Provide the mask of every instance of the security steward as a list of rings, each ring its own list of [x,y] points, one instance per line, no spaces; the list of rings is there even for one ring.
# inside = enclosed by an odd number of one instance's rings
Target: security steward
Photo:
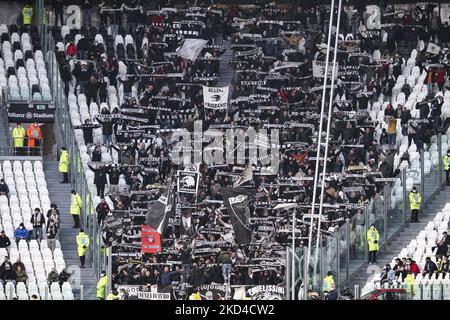
[[[90,244],[90,240],[87,234],[85,234],[84,229],[80,229],[79,233],[76,237],[76,239],[78,250],[78,254],[80,258],[80,267],[84,269],[85,263],[85,255],[87,251]]]
[[[446,176],[446,182],[447,186],[450,186],[450,179],[449,175],[450,173],[450,150],[448,150],[446,155],[443,156],[442,159]]]
[[[79,218],[81,210],[83,203],[81,198],[79,194],[74,190],[72,190],[71,193],[72,195],[71,200],[70,213],[72,216],[74,221],[74,225],[73,228],[79,228],[80,226],[80,220]]]
[[[422,199],[420,194],[416,189],[416,187],[413,187],[412,191],[409,193],[409,197],[411,213],[411,222],[414,223],[418,223],[419,221],[419,212],[421,205]]]
[[[29,4],[26,4],[22,10],[23,21],[23,25],[26,26],[28,26],[32,24],[33,11],[33,7]]]
[[[367,238],[369,249],[369,263],[371,264],[375,264],[376,262],[376,257],[377,253],[379,250],[379,240],[380,236],[378,231],[376,228],[374,223],[372,223],[368,231],[367,232]]]
[[[27,130],[28,144],[30,155],[35,155],[40,153],[35,148],[40,146],[42,135],[40,127],[37,123],[33,123],[35,124],[30,125]]]
[[[15,128],[14,128],[12,133],[13,137],[13,143],[14,147],[15,155],[17,155],[21,154],[21,152],[24,146],[24,139],[26,135],[26,131],[25,130],[21,125],[21,123],[17,123]]]
[[[59,164],[59,172],[63,174],[63,181],[60,183],[68,183],[69,161],[69,155],[67,149],[64,147],[62,147],[61,150]]]

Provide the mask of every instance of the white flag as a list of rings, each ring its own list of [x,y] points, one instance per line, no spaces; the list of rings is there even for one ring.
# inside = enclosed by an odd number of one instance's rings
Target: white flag
[[[220,110],[221,109],[227,109],[229,90],[229,86],[223,87],[211,87],[203,86],[204,107],[210,109]]]
[[[427,48],[427,53],[429,53],[433,54],[438,55],[441,49],[440,46],[438,46],[430,42],[429,41]]]
[[[321,61],[313,60],[313,65],[312,63],[313,69],[313,77],[321,78],[324,77],[325,73],[325,67],[326,63],[325,61]],[[331,77],[333,69],[332,68],[332,63],[331,61],[328,65],[328,76]],[[339,75],[338,74],[338,65],[336,62],[335,69],[335,76]]]
[[[198,39],[193,39],[187,38],[186,40],[185,38],[183,45],[177,49],[177,54],[178,52],[179,56],[185,59],[188,59],[192,61],[196,60],[201,51],[206,44],[207,44],[208,40]]]

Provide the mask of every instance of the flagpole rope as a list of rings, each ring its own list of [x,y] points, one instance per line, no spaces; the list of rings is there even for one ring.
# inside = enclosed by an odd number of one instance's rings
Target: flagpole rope
[[[325,104],[325,100],[327,80],[329,61],[330,51],[331,37],[331,33],[333,24],[334,12],[334,6],[335,0],[332,0],[331,6],[329,28],[328,32],[327,47],[326,56],[325,73],[323,82],[323,86],[321,107],[319,127],[318,133],[317,154],[316,158],[319,159],[320,157],[321,144],[322,132],[323,120]],[[308,284],[308,276],[310,260],[312,242],[314,222],[314,217],[315,203],[317,195],[317,186],[318,180],[319,162],[317,159],[316,163],[314,175],[313,193],[312,204],[312,210],[311,223],[308,242],[307,254],[306,261],[307,271],[304,275],[304,296],[307,300]],[[292,248],[294,254],[295,252],[295,248]]]

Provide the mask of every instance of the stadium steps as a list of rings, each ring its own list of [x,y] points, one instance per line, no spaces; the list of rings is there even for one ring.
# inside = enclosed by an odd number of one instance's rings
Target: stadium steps
[[[376,267],[372,265],[365,264],[363,268],[356,274],[352,277],[347,286],[353,291],[355,285],[359,285],[361,291],[370,276],[374,273],[380,273],[386,263],[391,263],[392,259],[398,257],[400,251],[408,245],[412,239],[416,238],[422,230],[424,230],[429,222],[434,220],[437,213],[443,209],[450,200],[450,188],[447,187],[439,193],[422,212],[419,213],[419,223],[410,223],[405,230],[401,232],[392,240],[390,245],[378,254]],[[418,267],[423,268],[423,265]]]
[[[8,140],[2,140],[0,144],[0,156],[11,156],[12,154],[12,141],[13,140],[9,141],[12,137],[12,126],[10,130],[10,127],[9,127],[7,111],[3,110],[4,111],[0,111],[0,135],[6,139]]]
[[[61,228],[59,234],[59,238],[61,245],[61,249],[66,263],[66,267],[73,266],[79,267],[80,263],[77,251],[76,236],[80,230],[76,229],[73,229],[73,217],[69,214],[71,198],[71,190],[72,188],[70,184],[61,184],[62,176],[58,169],[58,161],[44,161],[44,165],[43,167],[46,179],[51,202],[56,204],[60,212]],[[86,264],[84,269],[80,269],[80,284],[82,284],[84,288],[84,299],[95,299],[95,288],[97,280],[91,267],[91,262],[88,255],[86,258]],[[73,285],[75,301],[76,300],[80,299],[80,289]]]

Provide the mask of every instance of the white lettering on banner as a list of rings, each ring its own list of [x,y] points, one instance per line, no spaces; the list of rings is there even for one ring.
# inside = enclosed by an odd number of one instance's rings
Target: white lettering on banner
[[[366,25],[367,29],[380,29],[381,25],[381,11],[379,6],[377,5],[367,5],[366,8],[366,12],[370,14],[366,21]]]
[[[203,86],[204,106],[205,108],[212,109],[216,110],[227,109],[228,101],[229,90],[229,86],[223,87],[211,87]]]
[[[81,27],[81,10],[79,6],[75,5],[71,5],[66,8],[66,13],[67,15],[65,25],[66,25],[70,28],[68,29],[80,29]]]
[[[326,63],[325,61],[318,61],[314,60],[313,63],[313,77],[321,78],[324,77],[325,73],[325,69]],[[329,63],[328,66],[328,76],[331,77],[332,75],[333,68],[332,67],[332,63]],[[339,75],[338,74],[338,65],[336,62],[335,69],[335,76]]]
[[[160,293],[148,292],[144,292],[138,291],[137,293],[137,297],[138,299],[151,300],[170,300],[170,293]]]
[[[248,198],[246,195],[241,195],[234,197],[230,197],[229,199],[230,205],[243,202],[244,200]]]

